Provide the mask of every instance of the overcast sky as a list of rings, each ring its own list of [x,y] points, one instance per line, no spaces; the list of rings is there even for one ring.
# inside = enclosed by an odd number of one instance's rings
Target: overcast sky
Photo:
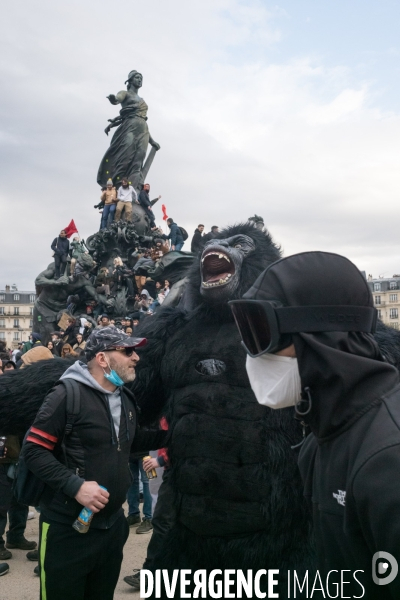
[[[122,89],[130,69],[139,70],[144,78],[141,94],[149,106],[148,123],[152,136],[161,146],[149,175],[152,196],[163,194],[155,210],[157,221],[161,222],[161,202],[166,204],[168,214],[192,234],[197,224],[225,226],[259,213],[286,255],[306,250],[328,250],[346,255],[361,269],[376,276],[400,273],[400,83],[399,0],[288,0],[278,4],[264,0],[116,0],[109,2],[99,0],[3,0],[2,5],[2,33],[0,37],[0,217],[0,287],[16,282],[20,289],[32,289],[35,276],[51,261],[51,240],[73,217],[83,238],[97,231],[100,217],[93,207],[100,197],[95,174],[110,140],[103,132],[108,120],[119,112],[105,97]]]

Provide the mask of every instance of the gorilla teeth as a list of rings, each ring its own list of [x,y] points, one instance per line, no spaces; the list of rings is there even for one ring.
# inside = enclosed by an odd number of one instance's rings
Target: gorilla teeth
[[[209,252],[202,258],[201,262],[203,263],[206,257],[213,255],[218,256],[219,259],[224,259],[228,261],[229,262],[231,262],[228,256],[222,253],[214,252]]]
[[[228,282],[232,275],[230,274],[229,274],[223,279],[221,279],[217,282],[205,282],[203,281],[202,283],[204,287],[212,287],[221,285]]]

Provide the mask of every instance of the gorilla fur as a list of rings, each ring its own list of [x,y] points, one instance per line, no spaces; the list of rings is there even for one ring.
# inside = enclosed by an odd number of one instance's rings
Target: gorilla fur
[[[10,371],[0,377],[0,427],[1,435],[19,435],[23,437],[35,419],[36,414],[44,399],[64,372],[75,361],[55,357],[52,359],[39,361],[22,369]]]
[[[227,301],[242,296],[265,268],[280,257],[280,251],[269,235],[248,224],[241,224],[224,230],[205,246],[202,256],[196,258],[188,273],[188,282],[182,301],[184,308],[163,309],[141,326],[139,334],[147,337],[149,342],[140,352],[141,357],[133,387],[144,421],[151,421],[157,412],[166,416],[170,427],[170,442],[168,448],[172,471],[168,483],[173,486],[179,511],[176,524],[165,539],[165,543],[155,560],[154,569],[188,568],[193,570],[218,568],[244,569],[296,569],[300,574],[313,566],[313,553],[310,537],[310,513],[304,500],[297,464],[297,452],[290,448],[301,440],[301,426],[294,418],[293,409],[274,411],[258,404],[250,387],[245,367],[245,353]],[[242,259],[237,286],[226,298],[223,286],[209,289],[202,286],[202,259],[211,251],[217,258],[227,238],[236,246],[236,236],[249,236],[256,248]],[[281,576],[283,598],[285,585]]]

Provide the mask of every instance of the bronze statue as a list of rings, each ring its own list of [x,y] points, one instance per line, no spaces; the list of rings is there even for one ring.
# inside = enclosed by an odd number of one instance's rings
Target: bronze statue
[[[66,312],[67,300],[68,296],[79,293],[83,294],[92,300],[103,305],[106,310],[108,306],[108,302],[106,297],[97,293],[88,275],[96,264],[91,255],[87,254],[82,258],[80,263],[84,271],[73,278],[69,278],[65,273],[59,280],[54,280],[55,270],[54,262],[48,265],[49,266],[36,277],[35,284],[38,296],[34,307],[33,316],[34,326],[33,330],[41,334],[44,338],[50,336],[51,332],[57,330],[57,324],[63,312]]]
[[[146,103],[137,93],[142,85],[143,78],[141,74],[134,70],[129,73],[127,83],[127,90],[122,90],[116,95],[111,94],[107,97],[112,105],[121,104],[122,108],[118,117],[109,120],[109,124],[104,131],[108,135],[112,127],[118,127],[112,138],[111,143],[101,162],[98,173],[97,181],[103,188],[110,177],[117,187],[124,177],[128,177],[130,184],[139,192],[157,151],[161,146],[152,139],[147,124],[147,113],[148,107]],[[144,163],[149,143],[152,147],[145,163]]]

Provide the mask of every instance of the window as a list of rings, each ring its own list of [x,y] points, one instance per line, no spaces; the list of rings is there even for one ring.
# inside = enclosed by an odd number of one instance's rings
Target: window
[[[378,319],[379,317],[381,320],[382,316],[382,312],[379,308],[377,311],[378,315]]]
[[[390,290],[398,289],[397,288],[397,283],[395,281],[391,281],[390,284]]]
[[[0,315],[4,315],[5,314],[4,307],[0,307]]]
[[[19,307],[14,307],[14,315],[19,315]]]
[[[397,302],[398,295],[396,294],[390,294],[389,297],[389,301],[392,302]]]
[[[374,291],[381,291],[381,284],[379,283],[374,283]]]
[[[0,319],[0,327],[4,328],[5,326],[5,319]]]
[[[18,341],[19,339],[19,332],[14,332],[14,336],[13,337],[14,341]]]
[[[33,328],[33,321],[31,318],[30,323],[30,328]]]
[[[33,307],[30,307],[30,313],[28,314],[33,315]]]
[[[14,319],[14,327],[19,327],[19,319]]]
[[[5,332],[0,332],[0,340],[5,340]]]
[[[399,329],[399,323],[397,322],[393,322],[395,323],[391,323],[391,327],[395,329]]]
[[[18,294],[14,294],[13,296],[13,300],[15,301],[19,301],[20,299],[20,295]]]
[[[0,302],[4,302],[5,300],[5,294],[0,294]]]
[[[31,294],[29,298],[30,303],[34,303],[35,301],[35,295],[33,294]],[[397,288],[392,288],[395,289]]]
[[[381,296],[377,295],[376,297],[375,295],[375,303],[376,305],[380,305],[381,303]]]
[[[398,309],[396,308],[390,308],[390,319],[397,319],[398,317]]]

